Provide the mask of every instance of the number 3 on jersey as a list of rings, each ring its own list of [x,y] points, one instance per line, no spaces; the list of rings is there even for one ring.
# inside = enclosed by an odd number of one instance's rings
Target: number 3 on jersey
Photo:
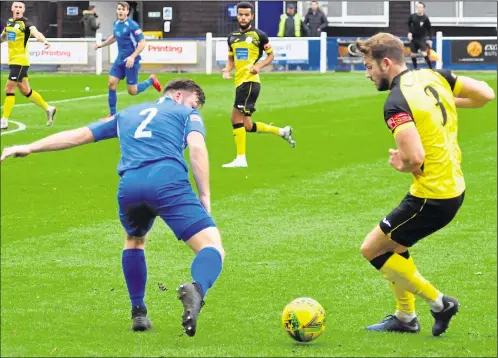
[[[424,89],[426,95],[431,96],[436,100],[436,106],[439,106],[441,111],[442,117],[442,122],[443,128],[446,124],[447,120],[447,113],[443,103],[440,100],[439,94],[436,90],[436,89],[431,86],[426,86]],[[430,91],[431,95],[428,93]]]
[[[150,131],[145,130],[146,127],[152,120],[156,115],[158,111],[157,108],[149,108],[140,112],[140,115],[144,116],[147,115],[147,116],[140,124],[135,132],[134,137],[135,138],[148,138],[152,137],[152,132]]]

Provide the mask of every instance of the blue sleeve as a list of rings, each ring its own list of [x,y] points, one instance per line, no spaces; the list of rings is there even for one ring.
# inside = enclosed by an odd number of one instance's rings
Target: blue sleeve
[[[103,140],[114,138],[118,137],[117,118],[116,114],[112,119],[108,120],[100,120],[92,123],[87,126],[92,132],[96,142]]]
[[[198,111],[193,111],[189,116],[187,120],[187,124],[186,129],[185,136],[188,136],[188,134],[194,131],[201,133],[205,138],[206,134],[206,133],[202,117],[201,116]]]
[[[144,39],[145,38],[141,29],[137,23],[135,21],[133,24],[132,32],[135,39],[138,42]]]

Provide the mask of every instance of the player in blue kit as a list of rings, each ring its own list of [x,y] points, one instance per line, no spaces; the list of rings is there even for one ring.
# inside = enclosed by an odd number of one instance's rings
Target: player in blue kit
[[[118,137],[122,156],[117,170],[121,177],[118,190],[119,217],[126,232],[125,246],[122,255],[122,266],[132,306],[133,331],[145,331],[153,326],[147,317],[147,309],[144,301],[147,273],[144,251],[146,234],[151,228],[156,216],[160,216],[172,230],[178,239],[184,241],[196,254],[191,266],[192,283],[184,283],[177,289],[184,308],[182,325],[189,336],[195,336],[198,315],[203,304],[203,298],[221,273],[224,253],[219,232],[210,214],[209,163],[204,137],[205,131],[203,121],[197,109],[206,99],[201,88],[192,80],[176,79],[167,84],[163,96],[156,102],[135,105],[112,116],[78,129],[60,132],[30,144],[5,148],[0,158],[1,162],[10,156],[21,157],[34,153],[67,149],[94,142]],[[188,166],[183,156],[183,150],[189,146],[190,161],[199,196],[195,195],[188,178]]]
[[[113,28],[113,34],[102,43],[94,46],[95,50],[112,44],[117,41],[118,49],[118,55],[110,71],[108,86],[109,91],[108,98],[109,107],[111,116],[116,113],[117,99],[116,89],[120,81],[126,77],[128,92],[131,95],[136,95],[148,89],[151,85],[159,92],[161,92],[161,85],[153,73],[148,79],[138,84],[138,74],[140,67],[141,53],[145,47],[146,42],[142,31],[137,23],[128,17],[129,11],[129,4],[126,2],[119,2],[117,8],[117,19],[114,23]]]

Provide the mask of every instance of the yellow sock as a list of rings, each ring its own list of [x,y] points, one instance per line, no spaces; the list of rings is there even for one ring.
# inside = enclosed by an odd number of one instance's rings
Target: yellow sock
[[[13,94],[7,94],[4,103],[4,105],[2,118],[4,118],[8,119],[10,116],[12,111],[15,104],[15,95]]]
[[[414,294],[404,289],[397,284],[390,281],[390,285],[396,299],[396,310],[410,315],[415,312],[415,298]],[[407,259],[413,261],[411,256]],[[383,276],[387,279],[389,278]]]
[[[256,122],[256,131],[259,133],[270,133],[275,135],[279,135],[280,131],[279,133],[280,128],[260,122]]]
[[[235,143],[236,144],[237,156],[244,156],[246,152],[246,131],[244,127],[243,126],[239,128],[234,128],[233,131]]]
[[[415,298],[414,294],[405,290],[398,285],[390,281],[391,288],[396,298],[396,310],[403,313],[409,314],[413,314],[415,311]]]
[[[31,94],[28,98],[34,103],[45,110],[47,110],[49,106],[44,100],[39,93],[33,90],[32,90]]]
[[[387,260],[380,270],[389,281],[394,282],[395,285],[401,289],[408,291],[421,297],[428,302],[434,302],[440,293],[430,282],[420,275],[413,261],[414,260],[408,260],[398,254],[395,253]]]

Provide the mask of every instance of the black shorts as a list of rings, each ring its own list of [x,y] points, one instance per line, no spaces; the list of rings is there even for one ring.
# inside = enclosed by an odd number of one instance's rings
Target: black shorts
[[[428,47],[428,45],[424,39],[419,39],[413,38],[411,42],[410,43],[410,47],[411,53],[418,53],[419,50],[423,51],[421,52],[427,51]]]
[[[419,198],[408,194],[395,209],[380,222],[380,228],[385,234],[390,236],[392,240],[403,246],[411,247],[421,239],[426,237],[446,226],[455,217],[463,202],[465,192],[459,196],[449,199],[429,199]]]
[[[9,80],[17,82],[22,82],[24,78],[28,78],[28,72],[29,66],[15,65],[9,65],[10,72],[9,73]]]
[[[261,83],[253,82],[246,82],[239,85],[236,89],[236,93],[234,107],[247,116],[249,116],[256,111],[255,105],[260,92]]]

